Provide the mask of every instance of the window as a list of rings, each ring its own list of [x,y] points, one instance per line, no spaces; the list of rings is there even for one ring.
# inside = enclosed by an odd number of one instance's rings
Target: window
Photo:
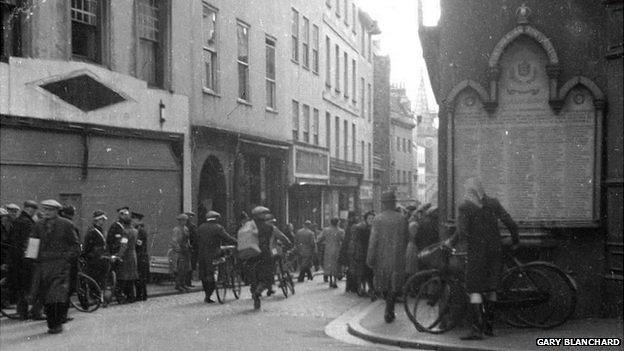
[[[340,50],[338,45],[335,45],[335,90],[336,92],[340,92]]]
[[[326,41],[325,39],[326,45],[326,63],[325,61],[326,66],[325,68],[326,78],[325,83],[326,87],[331,88],[331,45],[330,40],[328,36],[326,36]]]
[[[310,106],[305,104],[303,106],[303,141],[307,143],[311,142],[310,141]]]
[[[365,143],[363,139],[361,142],[361,162],[363,169],[365,166],[365,151],[366,153],[365,147]]]
[[[352,123],[352,162],[356,163],[356,151],[357,147],[356,134],[356,127],[355,123]]]
[[[340,17],[341,16],[340,9],[340,1],[342,0],[336,0],[335,13],[337,17]]]
[[[371,179],[373,178],[372,161],[372,147],[371,143],[368,143],[368,165],[369,179]]]
[[[72,35],[71,39],[72,55],[84,59],[94,62],[101,62],[101,33],[102,23],[101,19],[102,9],[102,1],[92,0],[73,0],[71,3],[71,27]]]
[[[408,153],[411,154],[412,154],[412,141],[410,140],[408,140]]]
[[[319,70],[319,27],[315,25],[313,25],[312,34],[312,71],[317,74],[318,74]]]
[[[292,39],[291,46],[291,59],[298,63],[299,59],[299,51],[298,47],[299,43],[299,13],[294,9],[292,9],[291,32]]]
[[[401,141],[400,137],[397,136],[396,139],[396,145],[397,151],[401,151]]]
[[[163,86],[164,74],[163,54],[165,51],[163,45],[164,12],[165,10],[160,0],[139,0],[138,5],[138,34],[139,40],[138,77],[152,86]]]
[[[367,58],[370,63],[372,59],[372,49],[371,34],[369,31],[367,34]]]
[[[319,110],[315,108],[314,107],[313,112],[312,130],[313,136],[313,141],[314,145],[319,145],[319,122],[320,124],[319,117]]]
[[[401,172],[400,170],[396,170],[396,183],[400,183]]]
[[[372,86],[369,82],[367,87],[368,89],[367,94],[368,92],[367,100],[368,98],[368,121],[371,122],[372,120],[373,107],[372,106]]]
[[[352,59],[352,101],[353,105],[356,105],[356,99],[357,93],[356,95],[357,89],[356,84],[357,80],[356,71],[356,60],[354,59]]]
[[[266,84],[266,107],[271,109],[276,110],[276,85],[275,52],[275,39],[267,37],[265,39],[266,72],[265,76]]]
[[[406,139],[402,139],[404,138],[400,139],[402,140],[402,149],[405,154],[407,150],[405,149],[407,149],[406,144]]]
[[[360,96],[361,108],[360,106],[361,112],[361,116],[362,118],[366,118],[365,112],[366,114],[365,107],[365,88],[366,90],[365,79],[362,77],[361,76],[360,83]]]
[[[299,104],[296,100],[292,100],[292,120],[293,128],[292,126],[293,137],[293,141],[298,141],[299,139]]]
[[[303,18],[302,49],[302,64],[304,68],[309,68],[309,52],[310,26],[308,18],[304,17]]]
[[[407,182],[410,186],[412,182],[412,171],[408,171],[408,177]]]
[[[365,58],[366,46],[365,47],[366,40],[366,32],[365,28],[364,23],[360,23],[361,35],[360,48],[360,52],[363,58],[364,56]]]
[[[344,142],[344,160],[347,161],[348,161],[348,144],[349,146],[348,137],[348,121],[344,120],[346,121],[343,121],[344,128],[343,126],[344,140],[343,138]]]
[[[349,69],[349,63],[348,56],[347,52],[344,52],[344,61],[343,65],[344,69],[343,73],[344,75],[344,96],[347,100],[348,98],[348,91],[349,81],[348,77]]]
[[[203,20],[202,24],[203,34],[203,54],[204,66],[205,68],[203,86],[208,89],[214,92],[217,92],[217,59],[216,38],[217,22],[216,24],[217,10],[205,4],[203,6]]]
[[[339,117],[335,117],[335,157],[338,158],[339,158],[340,152],[340,121]]]
[[[0,1],[0,14],[1,18],[0,29],[0,61],[8,61],[8,58],[12,56],[21,56],[21,13],[18,9],[19,2],[13,1]]]
[[[238,98],[245,101],[250,101],[249,80],[249,26],[243,23],[239,22],[237,24],[238,54],[237,58],[238,68]]]
[[[331,114],[328,112],[327,111],[325,116],[326,118],[325,125],[326,123],[326,133],[325,131],[326,145],[327,149],[331,150]]]
[[[344,21],[345,25],[349,26],[348,19],[348,13],[349,7],[348,0],[344,0]]]

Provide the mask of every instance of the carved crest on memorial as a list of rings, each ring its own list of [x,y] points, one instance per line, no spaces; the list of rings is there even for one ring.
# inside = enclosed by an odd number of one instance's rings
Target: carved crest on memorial
[[[529,23],[529,19],[528,19],[532,12],[530,8],[523,3],[516,11],[517,23],[522,25],[523,24],[527,24]]]

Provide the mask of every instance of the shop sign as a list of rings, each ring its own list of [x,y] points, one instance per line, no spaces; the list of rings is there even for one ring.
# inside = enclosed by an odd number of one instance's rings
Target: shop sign
[[[296,167],[295,172],[298,174],[309,174],[322,175],[327,176],[328,170],[328,155],[322,154],[296,149]]]
[[[335,172],[331,172],[330,179],[330,181],[331,185],[335,185],[350,186],[357,187],[359,184],[358,177],[354,176],[350,176],[346,174],[342,173]]]
[[[373,189],[371,185],[364,185],[360,186],[360,199],[363,200],[372,200],[373,196]]]

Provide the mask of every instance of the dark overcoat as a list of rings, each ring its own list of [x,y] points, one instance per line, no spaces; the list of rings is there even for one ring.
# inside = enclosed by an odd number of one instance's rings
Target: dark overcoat
[[[107,260],[102,258],[102,256],[106,256],[108,253],[106,249],[106,241],[103,233],[103,229],[94,225],[92,225],[85,234],[83,248],[83,256],[85,257],[87,265],[87,274],[96,280],[100,284],[102,284],[109,264]]]
[[[367,255],[367,265],[373,269],[375,290],[382,292],[398,292],[402,288],[405,277],[405,252],[408,240],[408,225],[407,221],[403,215],[393,210],[385,210],[375,217],[371,229],[371,233]]]
[[[220,255],[220,247],[223,242],[230,245],[236,245],[237,241],[234,237],[230,236],[226,231],[223,226],[213,221],[209,221],[201,224],[197,230],[197,249],[199,272],[199,276],[201,280],[212,280],[214,272],[213,260],[217,259]]]
[[[118,265],[117,276],[117,280],[136,280],[138,277],[136,247],[137,235],[137,230],[130,225],[126,225],[124,229],[120,243],[120,247],[116,255],[122,259],[122,262]]]
[[[353,250],[354,274],[360,277],[369,274],[369,268],[366,264],[367,255],[371,232],[371,227],[363,221],[352,227],[353,245],[354,249]]]
[[[71,264],[77,258],[80,253],[80,242],[74,224],[70,221],[61,217],[45,219],[35,223],[31,237],[40,239],[39,250],[35,267],[35,276],[33,288],[42,297],[45,304],[58,303],[63,303],[67,302],[69,287]]]
[[[313,264],[313,259],[316,252],[316,244],[314,232],[309,229],[303,228],[298,230],[295,236],[294,243],[295,248],[298,255],[298,262],[299,268],[303,270],[311,268]]]
[[[148,241],[148,236],[147,232],[143,226],[139,226],[137,229],[137,240],[136,244],[137,262],[137,272],[140,279],[147,281],[149,277],[149,264]]]

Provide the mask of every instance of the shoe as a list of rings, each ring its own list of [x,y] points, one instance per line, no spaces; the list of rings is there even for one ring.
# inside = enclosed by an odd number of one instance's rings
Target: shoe
[[[482,340],[484,332],[483,328],[484,324],[483,319],[483,308],[482,304],[470,304],[469,309],[469,313],[468,317],[470,322],[470,329],[469,333],[459,338],[462,340]]]
[[[386,323],[392,323],[396,318],[396,316],[394,312],[388,312],[384,314],[384,319]]]
[[[269,289],[266,294],[267,296],[268,297],[275,293],[275,290]]]
[[[64,319],[62,323],[66,323],[75,319],[72,317],[67,317],[65,318]]]
[[[183,288],[179,286],[175,286],[175,290],[178,290],[180,292],[184,292],[184,289]]]
[[[52,334],[58,334],[62,332],[63,330],[63,328],[61,324],[60,326],[53,328],[48,329],[47,333]]]
[[[187,287],[192,288],[196,287],[195,286],[191,284],[187,284]]]
[[[208,304],[215,303],[215,301],[208,297],[207,296],[204,300],[205,303],[210,303]]]
[[[45,316],[41,315],[35,315],[37,316],[32,316],[29,318],[36,321],[40,321],[47,320],[47,318]]]
[[[253,297],[254,303],[254,308],[255,310],[259,310],[261,308],[261,304],[260,297],[257,293],[254,293]]]

